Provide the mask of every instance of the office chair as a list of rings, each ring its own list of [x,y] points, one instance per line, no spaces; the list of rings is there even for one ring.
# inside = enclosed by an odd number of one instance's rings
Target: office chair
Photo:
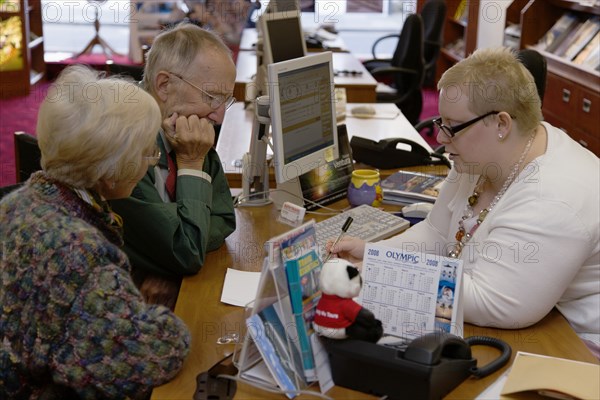
[[[424,34],[424,50],[425,68],[424,85],[431,86],[435,83],[436,64],[443,44],[442,40],[443,30],[447,9],[446,0],[427,0],[421,11],[421,15],[423,20]]]
[[[518,54],[518,58],[530,72],[534,79],[537,91],[541,101],[543,102],[546,84],[547,66],[547,62],[544,56],[537,51],[532,49],[521,49]]]
[[[17,182],[23,182],[27,180],[32,173],[41,170],[41,154],[36,137],[21,131],[16,131],[14,135],[15,163],[16,169],[16,176]]]
[[[15,184],[1,187],[0,188],[0,199],[1,199],[8,194],[13,191],[23,186],[23,182]]]
[[[546,58],[537,51],[532,49],[523,49],[518,52],[517,57],[530,72],[533,76],[537,91],[541,101],[543,101],[546,86],[547,64]],[[420,122],[413,126],[419,132],[425,129],[429,129],[428,134],[433,135],[433,119],[439,118],[436,116]],[[440,146],[434,150],[437,153],[443,154],[445,150],[444,146]]]
[[[393,57],[388,64],[388,60],[376,58],[376,46],[383,40],[397,35],[388,35],[378,39],[374,44],[372,50],[374,58],[363,63],[376,80],[392,84],[383,91],[380,90],[378,84],[377,102],[388,103],[395,103],[405,116],[413,125],[417,123],[422,109],[422,96],[421,89],[424,75],[423,40],[423,24],[422,17],[417,14],[410,14],[403,25]]]

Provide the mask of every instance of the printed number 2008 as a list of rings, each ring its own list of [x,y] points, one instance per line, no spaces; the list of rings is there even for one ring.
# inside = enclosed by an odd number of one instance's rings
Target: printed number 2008
[[[377,256],[379,256],[379,250],[373,249],[368,249],[368,255]]]
[[[438,265],[438,261],[429,259],[425,261],[428,266],[432,266],[437,267]]]

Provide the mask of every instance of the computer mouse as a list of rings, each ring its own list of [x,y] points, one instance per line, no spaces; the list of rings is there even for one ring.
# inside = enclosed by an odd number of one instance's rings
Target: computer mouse
[[[376,113],[376,109],[372,106],[368,105],[362,105],[360,106],[356,106],[351,109],[351,113],[354,117],[361,118],[369,118],[373,117]]]
[[[426,202],[418,202],[408,205],[404,206],[402,209],[402,215],[409,218],[425,218],[433,208],[433,204]]]

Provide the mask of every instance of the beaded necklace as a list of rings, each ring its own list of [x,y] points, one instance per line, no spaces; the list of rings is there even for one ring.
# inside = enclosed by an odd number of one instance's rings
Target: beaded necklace
[[[479,179],[471,196],[468,197],[466,206],[462,217],[458,223],[459,227],[455,236],[456,242],[452,249],[448,252],[448,257],[455,258],[459,257],[466,243],[471,239],[475,232],[505,193],[516,177],[531,147],[537,131],[537,128],[530,137],[519,159],[513,166],[511,172],[501,188],[487,208],[482,209],[477,217],[475,225],[468,230],[465,226],[465,221],[473,217],[474,212],[474,208],[478,203],[482,188],[486,178],[482,175]]]

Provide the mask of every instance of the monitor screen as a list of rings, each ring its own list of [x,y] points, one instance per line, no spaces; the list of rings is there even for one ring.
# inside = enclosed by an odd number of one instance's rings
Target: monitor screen
[[[299,10],[293,11],[279,12],[261,15],[259,22],[259,29],[262,35],[263,58],[262,63],[266,65],[295,58],[302,57],[306,54],[306,45],[301,23]]]
[[[339,157],[338,140],[336,122],[332,58],[331,51],[312,55],[268,65],[268,76],[275,175],[278,183],[287,182],[332,160]]]

